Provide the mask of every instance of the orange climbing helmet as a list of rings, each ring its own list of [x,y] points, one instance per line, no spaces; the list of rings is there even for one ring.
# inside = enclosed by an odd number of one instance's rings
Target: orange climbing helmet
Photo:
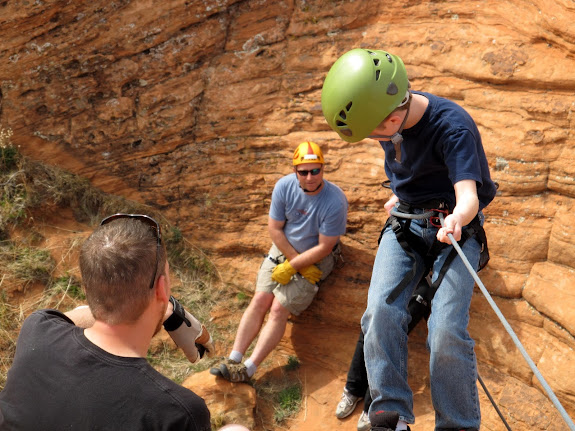
[[[295,166],[306,163],[312,163],[325,164],[323,154],[319,146],[315,143],[310,141],[306,141],[299,144],[294,152],[293,159],[293,165]]]

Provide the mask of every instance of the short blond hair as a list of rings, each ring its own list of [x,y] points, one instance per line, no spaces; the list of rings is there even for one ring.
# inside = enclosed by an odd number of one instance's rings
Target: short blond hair
[[[132,323],[138,319],[148,305],[153,295],[153,291],[150,287],[151,279],[156,269],[156,279],[164,273],[166,258],[165,246],[157,247],[157,239],[150,227],[137,219],[123,218],[98,227],[83,244],[80,254],[80,269],[88,303],[95,319],[109,324]]]

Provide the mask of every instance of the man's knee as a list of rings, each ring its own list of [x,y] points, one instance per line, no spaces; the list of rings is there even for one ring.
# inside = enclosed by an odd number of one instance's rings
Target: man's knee
[[[264,292],[256,292],[249,305],[252,310],[261,314],[265,314],[271,307],[274,300],[274,296],[272,293]]]
[[[271,319],[283,321],[283,320],[287,321],[291,313],[290,312],[287,308],[283,306],[277,298],[276,297],[271,305],[269,318]]]

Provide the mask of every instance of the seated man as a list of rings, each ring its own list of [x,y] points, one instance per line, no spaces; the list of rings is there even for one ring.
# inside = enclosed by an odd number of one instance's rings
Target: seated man
[[[22,325],[12,366],[8,373],[6,384],[0,395],[0,429],[11,430],[109,429],[138,430],[173,429],[195,431],[211,431],[210,413],[203,399],[157,372],[145,359],[151,339],[160,329],[163,322],[183,341],[181,329],[188,329],[187,335],[201,349],[213,350],[208,332],[170,296],[169,267],[159,225],[153,218],[143,215],[117,214],[105,219],[83,244],[80,256],[80,267],[88,304],[65,314],[52,309],[33,312]],[[193,347],[186,351],[187,356],[195,360],[199,354]]]
[[[347,217],[347,199],[340,188],[324,179],[324,159],[321,149],[314,142],[302,142],[295,151],[293,158],[293,173],[281,178],[276,184],[273,192],[268,224],[268,230],[273,243],[260,268],[257,278],[255,294],[242,317],[230,356],[211,370],[212,374],[222,377],[232,382],[248,382],[260,364],[282,339],[290,313],[298,315],[310,305],[318,290],[318,282],[326,278],[333,268],[339,251],[339,237],[345,233]],[[260,334],[252,355],[242,364],[243,355],[258,333]],[[270,312],[266,325],[262,327],[265,315]]]

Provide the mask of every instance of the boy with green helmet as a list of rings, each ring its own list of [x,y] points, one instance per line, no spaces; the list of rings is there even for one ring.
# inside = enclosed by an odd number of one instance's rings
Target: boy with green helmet
[[[356,142],[365,138],[393,111],[398,107],[405,105],[409,100],[409,84],[406,69],[401,59],[384,51],[377,50],[355,49],[346,53],[335,62],[325,80],[321,97],[323,113],[329,125],[347,142]]]
[[[393,194],[383,207],[390,216],[381,233],[370,285],[367,305],[361,324],[364,335],[364,354],[372,401],[369,416],[372,431],[409,430],[408,423],[414,423],[413,395],[407,381],[407,330],[410,318],[407,305],[421,276],[431,270],[431,281],[436,290],[428,323],[428,345],[430,352],[430,378],[432,398],[436,413],[436,431],[453,430],[478,430],[480,426],[480,411],[476,384],[477,372],[474,343],[467,330],[474,281],[460,258],[451,254],[453,250],[448,234],[452,234],[471,264],[479,267],[481,251],[486,249],[482,210],[494,199],[496,187],[490,176],[488,164],[476,124],[463,108],[451,101],[428,93],[411,91],[404,63],[399,57],[381,50],[353,49],[340,57],[327,74],[322,91],[322,109],[329,126],[348,142],[356,142],[367,137],[378,140],[385,153],[385,170]]]

